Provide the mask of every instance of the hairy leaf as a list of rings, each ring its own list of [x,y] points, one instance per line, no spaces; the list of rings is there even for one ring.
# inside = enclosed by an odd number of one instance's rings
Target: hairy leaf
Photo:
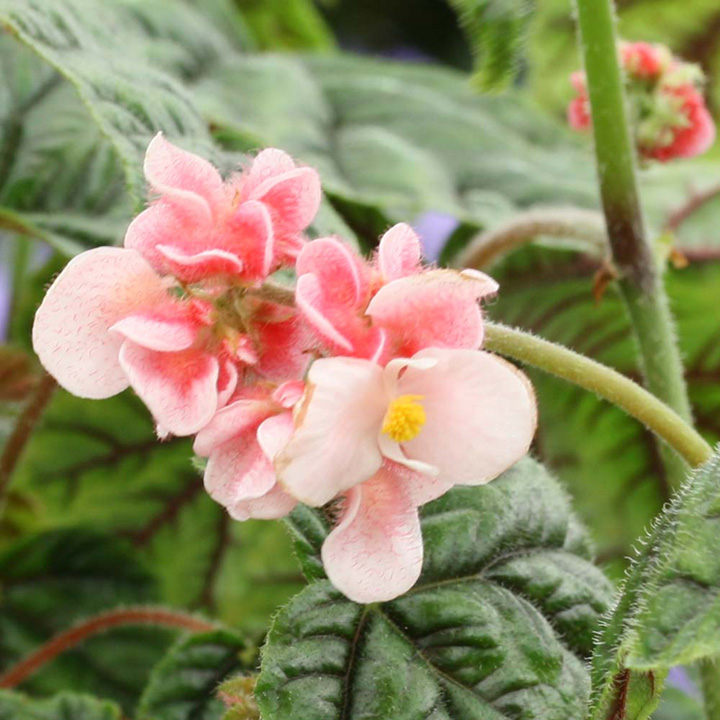
[[[630,570],[618,604],[609,615],[593,660],[594,685],[596,689],[594,718],[604,718],[608,708],[620,702],[644,708],[630,717],[646,718],[657,701],[662,679],[670,667],[708,657],[716,657],[720,651],[720,611],[717,600],[720,583],[720,539],[717,532],[717,522],[720,515],[720,456],[716,453],[710,461],[691,476],[656,522]]]
[[[380,605],[360,606],[346,599],[326,581],[318,580],[301,593],[277,616],[264,649],[256,694],[262,715],[268,720],[392,717],[397,720],[421,718],[582,718],[590,685],[582,658],[590,652],[596,620],[610,602],[611,590],[603,575],[588,562],[587,542],[569,510],[566,496],[541,466],[528,458],[486,487],[458,488],[423,508],[422,523],[425,546],[423,574],[417,585],[402,598]],[[295,519],[296,532],[304,532]],[[306,548],[316,543],[309,537]]]
[[[87,696],[63,693],[49,699],[38,700],[28,698],[18,693],[0,690],[0,720],[121,720],[120,708],[113,703]]]
[[[138,720],[215,720],[222,715],[223,704],[216,696],[217,687],[223,680],[243,667],[240,655],[247,650],[247,645],[241,637],[227,630],[217,630],[184,638],[174,645],[154,669],[138,709]]]
[[[458,14],[475,57],[475,64],[473,81],[482,90],[495,90],[511,84],[518,72],[524,52],[529,21],[533,11],[534,0],[450,0],[450,3]]]

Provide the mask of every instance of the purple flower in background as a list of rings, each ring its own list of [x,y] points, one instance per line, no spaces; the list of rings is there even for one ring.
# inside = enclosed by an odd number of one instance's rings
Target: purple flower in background
[[[418,216],[411,224],[420,237],[425,258],[431,262],[436,262],[448,240],[459,224],[456,218],[447,213],[436,211],[428,211]]]
[[[11,298],[10,274],[9,265],[9,253],[5,252],[0,253],[0,342],[5,342],[7,338]]]
[[[700,693],[684,667],[680,666],[675,667],[670,669],[667,679],[668,684],[684,692],[688,695],[695,698],[700,699]]]

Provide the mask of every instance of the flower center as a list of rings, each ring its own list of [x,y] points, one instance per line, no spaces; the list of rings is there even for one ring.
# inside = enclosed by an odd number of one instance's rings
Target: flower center
[[[419,401],[423,399],[423,395],[401,395],[390,402],[383,421],[382,431],[397,443],[411,441],[419,434],[426,420],[425,410]]]

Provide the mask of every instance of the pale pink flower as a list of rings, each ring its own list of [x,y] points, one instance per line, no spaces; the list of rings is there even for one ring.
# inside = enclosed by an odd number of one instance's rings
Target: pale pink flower
[[[205,488],[213,499],[227,508],[230,515],[237,520],[245,520],[250,518],[273,519],[282,517],[291,511],[297,502],[277,484],[273,460],[291,436],[293,430],[292,407],[302,395],[304,385],[300,382],[288,382],[275,389],[261,384],[241,389],[227,406],[218,411],[211,421],[196,436],[193,448],[197,455],[209,458],[204,474]]]
[[[640,42],[620,42],[620,54],[622,65],[626,73],[631,77],[639,79],[656,79],[672,65],[673,59],[668,49],[661,45],[638,41]]]
[[[106,247],[90,250],[73,258],[52,284],[36,314],[33,330],[33,345],[43,365],[65,389],[80,397],[107,398],[131,386],[147,405],[158,423],[160,434],[190,435],[200,430],[227,401],[237,386],[239,368],[249,364],[268,375],[291,376],[303,371],[308,359],[301,351],[299,330],[292,310],[263,302],[247,311],[258,325],[251,329],[253,338],[225,322],[211,303],[197,299],[173,297],[168,283],[135,250]]]
[[[162,274],[170,274],[189,284],[215,276],[231,277],[248,284],[256,284],[283,263],[292,262],[303,244],[302,233],[315,216],[321,199],[320,180],[315,170],[308,167],[298,167],[286,153],[276,149],[266,149],[256,157],[247,171],[224,182],[215,167],[205,159],[176,147],[159,134],[148,145],[144,167],[145,175],[151,189],[160,196],[130,224],[125,239],[125,247],[137,250]]]
[[[33,345],[43,365],[66,390],[82,398],[107,398],[120,392],[130,385],[147,404],[160,426],[177,435],[192,434],[208,422],[223,399],[232,393],[237,382],[237,370],[229,359],[208,350],[202,340],[206,308],[172,299],[162,280],[142,257],[132,250],[104,247],[82,253],[71,260],[49,289],[36,314],[33,330]]]
[[[376,257],[370,263],[337,238],[322,238],[308,243],[298,257],[296,297],[297,307],[322,344],[332,353],[372,359],[381,363],[398,354],[410,355],[425,346],[477,348],[482,340],[482,316],[477,300],[498,290],[497,283],[486,275],[476,271],[426,270],[421,265],[421,247],[418,237],[408,225],[398,224],[391,228],[381,239]]]
[[[534,393],[527,378],[511,365],[491,354],[473,350],[428,348],[409,358],[395,358],[385,368],[365,359],[341,357],[316,360],[310,368],[305,396],[296,410],[294,434],[274,460],[281,485],[298,500],[318,507],[339,496],[344,497],[341,519],[323,546],[323,559],[330,580],[350,598],[362,602],[386,600],[403,593],[417,580],[422,560],[422,545],[416,507],[443,494],[455,484],[477,485],[487,483],[527,453],[537,423]]]

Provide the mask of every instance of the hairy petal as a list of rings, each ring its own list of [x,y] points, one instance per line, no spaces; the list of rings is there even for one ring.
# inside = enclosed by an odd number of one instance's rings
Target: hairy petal
[[[109,332],[110,328],[124,317],[165,301],[166,292],[160,279],[146,261],[134,251],[117,248],[103,247],[82,253],[71,260],[49,289],[37,312],[33,328],[33,346],[43,365],[66,390],[80,397],[105,398],[119,393],[129,385],[126,375],[118,360],[118,354],[124,339],[121,335]]]
[[[386,282],[417,273],[420,269],[421,265],[422,247],[418,236],[412,228],[407,223],[398,223],[389,229],[382,237],[379,244],[377,258],[378,268]]]
[[[423,544],[417,508],[402,478],[393,464],[386,462],[372,479],[346,492],[344,509],[338,525],[328,536],[322,547],[322,559],[330,581],[350,599],[360,603],[383,602],[402,595],[414,585],[420,574],[423,556]]]
[[[301,501],[314,506],[322,505],[339,493],[370,478],[380,467],[382,460],[377,444],[377,434],[388,402],[382,383],[382,369],[371,362],[352,358],[329,358],[315,361],[310,368],[306,396],[298,410],[295,432],[289,442],[277,457],[275,463],[280,481],[289,492]]]

